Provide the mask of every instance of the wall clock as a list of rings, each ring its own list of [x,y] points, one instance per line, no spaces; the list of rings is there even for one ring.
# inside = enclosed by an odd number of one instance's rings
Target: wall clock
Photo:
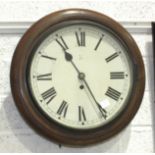
[[[140,105],[143,96],[145,81],[144,66],[140,52],[135,42],[127,31],[115,21],[104,15],[93,11],[81,9],[70,9],[56,12],[49,15],[36,22],[24,35],[20,41],[15,51],[12,62],[11,69],[11,83],[12,93],[16,104],[20,112],[29,123],[38,131],[50,139],[58,143],[73,146],[82,146],[97,143],[113,136],[123,129],[131,120],[136,113]]]

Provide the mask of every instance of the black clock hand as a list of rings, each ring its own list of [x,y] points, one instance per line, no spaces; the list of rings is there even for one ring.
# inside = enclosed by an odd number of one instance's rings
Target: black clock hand
[[[69,60],[77,72],[79,76],[80,72],[78,68],[77,68],[73,61],[72,62],[73,57],[70,53],[66,52],[67,51],[63,49],[65,56],[65,58],[68,62]]]
[[[74,62],[72,61],[73,57],[70,53],[66,52],[67,51],[63,49],[65,56],[65,58],[68,62],[69,60],[77,72],[78,74],[78,78],[83,81],[84,81],[85,84],[92,97],[95,102],[103,117],[106,119],[106,110],[100,106],[100,105],[97,101],[92,92],[86,80],[85,79],[85,74],[79,71],[79,70],[76,66]]]
[[[103,117],[106,119],[106,113],[107,113],[105,109],[101,107],[99,103],[97,101],[90,88],[86,80],[85,80],[85,76],[81,74],[85,74],[83,73],[79,73],[82,75],[78,77],[84,77],[83,79],[82,79],[86,86],[92,97],[100,111]]]
[[[68,61],[72,61],[73,57],[72,56],[70,53],[66,52],[66,50],[63,50],[65,55],[65,59]]]

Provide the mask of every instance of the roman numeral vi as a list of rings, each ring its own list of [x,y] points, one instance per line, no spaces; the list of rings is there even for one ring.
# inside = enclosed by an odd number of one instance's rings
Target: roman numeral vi
[[[86,116],[85,115],[84,108],[80,106],[78,106],[79,120],[79,121],[84,123],[85,120],[86,122]]]
[[[62,102],[58,110],[57,109],[57,114],[62,115],[64,117],[65,117],[67,112],[68,106],[67,102],[66,101],[62,101]]]

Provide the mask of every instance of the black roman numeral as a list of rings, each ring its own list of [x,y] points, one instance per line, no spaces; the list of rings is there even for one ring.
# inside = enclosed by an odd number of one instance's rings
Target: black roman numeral
[[[38,75],[37,78],[37,80],[44,80],[42,81],[47,80],[52,80],[52,73],[48,73],[46,74]]]
[[[108,89],[106,93],[104,94],[111,98],[117,101],[119,98],[121,94],[121,93],[114,89],[110,87],[108,87]]]
[[[77,32],[75,32],[76,37],[78,46],[85,46],[86,41],[85,40],[85,32],[80,32],[80,34]]]
[[[119,79],[117,80],[121,79],[124,79],[125,77],[125,76],[124,72],[110,72],[110,79]]]
[[[41,55],[41,57],[46,58],[51,60],[55,60],[57,59],[49,56],[43,55]]]
[[[100,36],[99,42],[98,40],[96,47],[95,46],[94,50],[97,50],[104,36],[103,34],[101,38]]]
[[[60,39],[56,39],[56,42],[60,45],[63,50],[67,50],[68,48],[67,44],[65,42],[62,36],[60,36]]]
[[[119,56],[119,54],[117,52],[113,54],[104,60],[106,60],[106,62],[109,62]]]
[[[79,121],[82,122],[83,125],[85,120],[86,122],[86,118],[85,113],[83,107],[79,106],[78,107],[78,111],[79,117]]]
[[[64,117],[65,117],[67,112],[68,106],[67,102],[66,101],[62,101],[62,102],[57,112],[57,114],[62,115]]]
[[[47,104],[56,96],[56,92],[54,87],[53,87],[49,89],[40,95],[42,96],[44,100],[47,100],[46,104],[47,102]]]

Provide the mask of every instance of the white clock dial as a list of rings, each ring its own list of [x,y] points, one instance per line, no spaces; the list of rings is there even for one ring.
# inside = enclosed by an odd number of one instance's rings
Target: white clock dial
[[[130,94],[133,84],[133,69],[126,48],[122,44],[122,43],[110,30],[103,27],[101,28],[97,26],[89,24],[72,24],[58,29],[47,36],[40,44],[36,50],[31,61],[29,77],[30,92],[31,92],[34,99],[37,104],[48,117],[60,124],[71,128],[84,129],[89,129],[98,127],[103,125],[116,118],[126,104]]]

